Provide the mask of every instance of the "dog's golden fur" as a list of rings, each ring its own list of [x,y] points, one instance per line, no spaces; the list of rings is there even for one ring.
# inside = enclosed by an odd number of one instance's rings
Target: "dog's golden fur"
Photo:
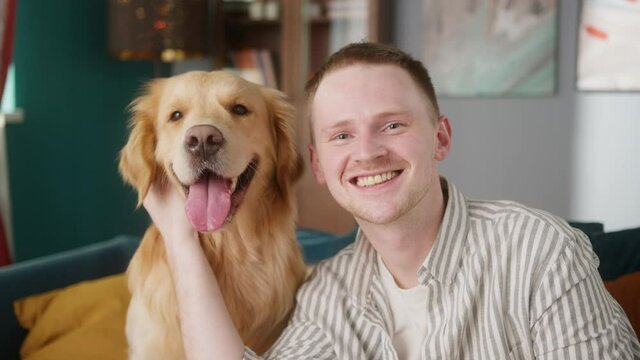
[[[280,92],[253,84],[225,72],[193,72],[171,78],[152,81],[132,104],[131,130],[129,140],[121,152],[119,168],[123,178],[137,190],[140,204],[155,180],[184,190],[192,174],[184,149],[184,138],[188,128],[198,125],[214,125],[225,137],[224,151],[221,155],[225,176],[238,176],[252,159],[258,159],[257,169],[240,205],[219,231],[199,233],[200,242],[219,283],[228,310],[245,344],[259,353],[267,350],[280,334],[294,305],[294,294],[304,278],[305,270],[294,232],[296,214],[293,184],[300,176],[303,167],[293,142],[293,109]],[[128,268],[128,282],[132,297],[127,317],[127,334],[130,358],[141,359],[180,359],[184,357],[175,292],[162,238],[156,227],[151,225],[145,233],[143,239]],[[248,109],[248,114],[237,115],[232,108],[239,104]],[[181,111],[180,120],[170,119],[175,111]]]

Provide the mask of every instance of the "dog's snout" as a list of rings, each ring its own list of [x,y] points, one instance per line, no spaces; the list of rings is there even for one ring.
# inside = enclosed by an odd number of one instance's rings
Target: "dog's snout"
[[[188,152],[194,155],[208,157],[216,153],[224,143],[224,137],[218,128],[210,125],[198,125],[190,128],[186,133],[184,146]]]

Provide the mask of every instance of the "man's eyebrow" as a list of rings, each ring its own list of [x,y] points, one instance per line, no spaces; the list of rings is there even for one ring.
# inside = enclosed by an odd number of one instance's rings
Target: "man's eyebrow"
[[[323,129],[320,130],[323,132],[329,132],[338,128],[341,128],[349,126],[352,122],[353,121],[347,120],[341,120]]]
[[[404,116],[410,114],[410,112],[409,111],[399,110],[397,111],[387,111],[380,113],[375,116],[377,118],[385,118],[397,116]]]
[[[337,129],[348,127],[353,125],[354,120],[348,119],[344,119],[330,125],[320,130],[320,132],[325,133],[333,131]],[[410,116],[410,111],[399,110],[393,111],[386,111],[379,113],[375,115],[375,119],[385,119],[390,117],[403,116]]]

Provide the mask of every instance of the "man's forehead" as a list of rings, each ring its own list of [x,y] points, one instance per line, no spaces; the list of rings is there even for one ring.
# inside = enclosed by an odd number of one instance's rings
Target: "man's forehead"
[[[323,103],[318,104],[310,103],[310,108],[308,113],[308,117],[312,133],[329,131],[357,126],[364,122],[370,124],[387,121],[390,119],[398,119],[396,120],[423,118],[434,122],[437,118],[434,108],[430,101],[420,101],[419,103],[401,102],[390,102],[386,103],[382,102],[372,102],[368,107],[349,106],[348,102],[339,104],[335,103],[331,104]]]
[[[398,107],[402,108],[408,106],[413,102],[423,102],[426,98],[407,73],[403,75],[402,70],[391,67],[387,67],[394,70],[384,69],[379,69],[373,71],[363,68],[343,71],[339,70],[328,75],[320,84],[314,96],[310,102],[311,109],[315,112],[319,109],[331,112],[346,110],[358,106],[365,106],[369,109],[375,109],[380,112],[387,111],[399,111]]]

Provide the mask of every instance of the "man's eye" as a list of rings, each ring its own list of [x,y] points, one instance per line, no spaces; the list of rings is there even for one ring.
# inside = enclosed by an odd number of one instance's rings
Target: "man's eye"
[[[173,121],[177,121],[183,118],[183,113],[180,111],[175,111],[171,113],[170,120]]]
[[[345,133],[341,133],[333,137],[333,140],[345,140],[349,138],[349,135]]]
[[[401,127],[401,124],[399,123],[392,123],[387,126],[388,131],[389,130],[393,130]]]
[[[237,115],[246,115],[250,112],[249,111],[245,106],[240,104],[236,104],[231,108],[231,112]]]

